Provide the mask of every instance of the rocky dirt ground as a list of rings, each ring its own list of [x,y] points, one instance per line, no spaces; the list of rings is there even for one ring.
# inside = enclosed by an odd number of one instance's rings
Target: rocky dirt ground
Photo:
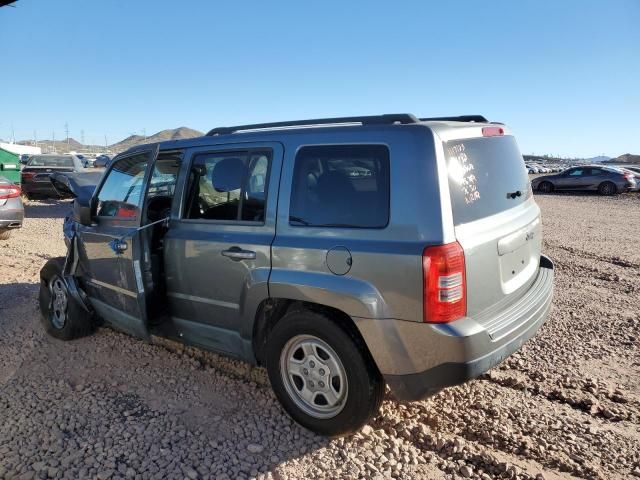
[[[310,478],[466,478],[555,479],[559,478],[624,479],[640,476],[640,247],[640,195],[630,194],[609,198],[586,195],[536,196],[543,210],[544,251],[556,262],[557,276],[554,306],[547,324],[521,351],[481,378],[418,403],[400,404],[388,396],[378,417],[354,437],[330,440],[313,435],[294,424],[280,407],[270,389],[264,370],[173,344],[147,344],[105,328],[88,338],[64,344],[43,334],[36,302],[38,271],[47,258],[65,254],[60,225],[68,203],[30,202],[24,227],[0,246],[0,478],[196,479],[217,478],[305,479]]]

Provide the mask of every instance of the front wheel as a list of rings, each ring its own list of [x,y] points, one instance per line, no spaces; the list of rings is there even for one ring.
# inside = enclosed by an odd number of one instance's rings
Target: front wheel
[[[617,189],[616,185],[612,182],[607,181],[600,184],[598,188],[598,192],[602,195],[604,195],[608,196],[613,195],[617,193]]]
[[[43,325],[49,335],[62,340],[70,340],[89,335],[93,331],[94,325],[92,314],[86,311],[70,294],[63,276],[65,257],[58,257],[49,260],[41,270],[40,274],[41,278],[39,297],[39,301]]]
[[[275,393],[285,409],[293,419],[306,428],[321,435],[338,436],[355,432],[363,426],[378,412],[383,398],[385,386],[383,379],[367,353],[365,345],[326,314],[305,310],[288,312],[276,325],[268,339],[266,357],[268,374]]]

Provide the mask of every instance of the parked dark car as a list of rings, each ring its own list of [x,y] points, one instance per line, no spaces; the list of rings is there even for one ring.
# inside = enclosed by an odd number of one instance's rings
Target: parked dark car
[[[21,173],[22,191],[28,199],[39,197],[58,197],[58,193],[53,187],[50,181],[50,175],[55,172],[81,172],[86,171],[82,162],[76,155],[66,155],[47,154],[43,155],[35,155],[31,157],[23,168]]]
[[[67,340],[90,334],[100,321],[144,340],[157,335],[266,366],[276,396],[295,421],[322,435],[340,435],[357,431],[378,412],[388,386],[398,400],[416,401],[480,375],[518,350],[544,323],[552,301],[554,270],[552,262],[541,253],[542,235],[540,215],[516,140],[507,127],[476,116],[420,119],[408,113],[362,117],[336,118],[214,128],[204,137],[137,146],[114,158],[95,188],[62,181],[60,186],[77,192],[66,257],[52,258],[42,267],[39,300],[44,328],[54,337]]]
[[[633,174],[626,173],[617,168],[602,166],[576,166],[568,169],[556,175],[549,175],[538,177],[531,181],[532,189],[545,193],[550,193],[554,191],[594,191],[604,195],[613,195],[618,193],[630,191],[636,188],[636,183]]]
[[[104,168],[108,166],[111,159],[112,158],[107,155],[103,154],[102,155],[98,155],[96,158],[93,166],[96,168]]]
[[[9,238],[12,230],[22,227],[24,215],[24,210],[21,195],[21,190],[20,186],[11,182],[4,177],[0,177],[0,240],[5,240]]]

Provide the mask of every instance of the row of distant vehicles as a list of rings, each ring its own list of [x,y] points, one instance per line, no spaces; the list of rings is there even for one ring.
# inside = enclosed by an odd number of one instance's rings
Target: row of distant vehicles
[[[567,166],[557,165],[544,165],[528,162],[530,163],[525,163],[525,165],[529,174],[551,173],[560,172],[564,170]]]
[[[73,156],[79,159],[82,164],[84,168],[104,168],[108,165],[112,158],[113,157],[106,154],[102,154],[95,156],[89,156],[81,154],[54,154],[32,155],[22,154],[19,162],[23,165],[27,165],[30,158],[35,156],[39,157],[50,156],[66,157]]]

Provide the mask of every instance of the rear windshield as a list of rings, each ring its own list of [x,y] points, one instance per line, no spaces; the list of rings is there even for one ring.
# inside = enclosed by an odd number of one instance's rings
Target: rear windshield
[[[447,161],[449,182],[453,212],[454,222],[457,225],[474,221],[512,208],[524,202],[531,195],[528,176],[522,156],[513,136],[495,136],[448,141],[444,144]]]
[[[41,156],[34,156],[28,161],[27,166],[31,166],[60,167],[73,167],[73,159],[69,156],[49,156],[45,157]]]

